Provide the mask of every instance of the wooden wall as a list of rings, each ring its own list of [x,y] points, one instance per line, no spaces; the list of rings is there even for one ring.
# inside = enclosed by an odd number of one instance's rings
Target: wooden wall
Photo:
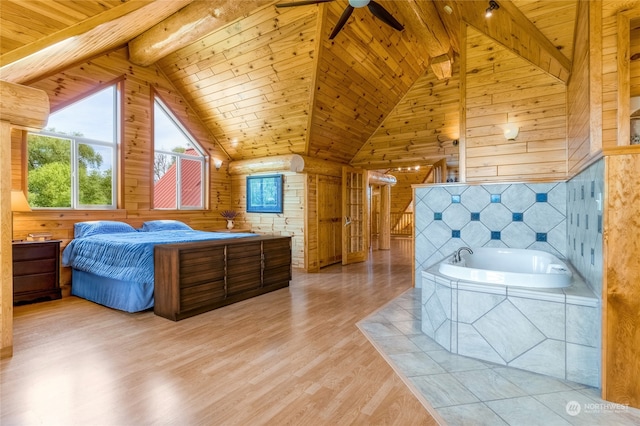
[[[567,127],[568,167],[570,175],[575,175],[589,163],[592,151],[591,138],[591,109],[600,108],[598,103],[590,103],[591,93],[600,89],[601,84],[597,84],[601,79],[589,66],[591,61],[590,48],[590,43],[596,40],[591,40],[589,28],[589,13],[590,5],[585,2],[578,2],[578,17],[576,23],[576,32],[572,73],[567,88]],[[594,81],[590,81],[593,73]]]
[[[630,96],[640,96],[640,18],[632,20],[631,26],[630,49],[631,55],[630,72],[631,76],[630,83]]]
[[[283,174],[284,178],[283,191],[283,213],[279,214],[273,213],[246,213],[246,174],[231,175],[231,208],[243,212],[240,218],[241,222],[240,227],[250,228],[253,233],[288,236],[292,236],[292,267],[305,268],[305,212],[306,190],[306,173],[278,172]]]
[[[567,177],[566,130],[566,85],[549,75],[472,28],[468,26],[466,42],[466,66],[464,70],[465,88],[463,103],[466,114],[465,154],[466,181],[493,181],[546,179],[563,179]],[[503,126],[507,123],[517,123],[521,132],[516,141],[506,141],[503,134]]]
[[[640,146],[628,147],[614,155],[608,156],[605,163],[605,199],[603,239],[604,272],[603,293],[603,322],[602,397],[607,400],[640,408],[640,241],[638,237],[640,230],[640,218],[637,213],[640,207]]]
[[[226,155],[219,150],[214,139],[170,83],[156,67],[143,68],[133,65],[127,59],[127,49],[120,49],[30,84],[30,86],[44,90],[49,95],[52,111],[103,84],[123,78],[123,122],[121,150],[123,162],[122,179],[119,183],[121,200],[117,210],[36,210],[30,213],[15,213],[13,239],[24,239],[29,232],[48,231],[53,233],[53,238],[63,240],[63,247],[73,236],[73,224],[78,221],[107,219],[125,221],[138,228],[146,220],[166,218],[182,220],[196,229],[211,230],[224,227],[226,222],[217,212],[230,207],[231,182],[224,166],[219,172],[211,166],[210,193],[210,209],[194,211],[171,211],[155,210],[151,208],[153,182],[152,173],[152,136],[153,128],[151,124],[152,98],[152,88],[158,92],[175,114],[212,157],[224,158],[227,165]],[[20,131],[12,133],[12,188],[23,189],[25,172],[23,135]],[[70,271],[63,271],[61,282],[63,286],[69,283]]]

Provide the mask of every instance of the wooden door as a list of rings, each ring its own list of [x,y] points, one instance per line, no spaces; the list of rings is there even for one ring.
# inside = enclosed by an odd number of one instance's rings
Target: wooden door
[[[342,259],[342,218],[341,195],[341,179],[337,177],[318,175],[317,188],[318,244],[318,253],[320,268],[336,263],[340,263]]]
[[[367,182],[367,175],[365,171],[361,169],[357,169],[343,166],[342,193],[343,224],[342,235],[342,264],[345,265],[350,263],[366,261],[368,257],[368,234],[369,230],[367,224],[368,217]]]

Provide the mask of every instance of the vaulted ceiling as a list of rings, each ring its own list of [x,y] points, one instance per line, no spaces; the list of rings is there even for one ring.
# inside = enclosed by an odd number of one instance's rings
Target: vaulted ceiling
[[[431,163],[448,154],[442,150],[442,139],[456,138],[457,120],[438,118],[436,112],[451,117],[459,113],[459,66],[461,21],[468,23],[565,83],[570,74],[577,0],[520,0],[499,2],[501,7],[489,21],[484,16],[488,1],[427,0],[379,1],[406,29],[400,33],[381,22],[365,8],[357,8],[336,38],[328,38],[348,2],[344,0],[280,9],[273,0],[155,0],[103,0],[99,1],[41,0],[2,0],[0,34],[0,79],[25,84],[127,44],[132,62],[156,67],[170,79],[232,160],[293,153],[376,169],[403,165],[410,159]],[[450,66],[454,75],[442,77]]]

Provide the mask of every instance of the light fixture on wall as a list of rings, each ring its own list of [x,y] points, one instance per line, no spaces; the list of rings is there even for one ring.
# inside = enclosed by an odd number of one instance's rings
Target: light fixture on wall
[[[486,18],[490,18],[493,14],[493,11],[499,9],[500,6],[499,5],[496,1],[492,0],[489,1],[489,6],[486,10],[485,16]]]
[[[515,140],[517,137],[519,133],[519,127],[514,123],[508,123],[503,126],[504,131],[504,135],[506,140]]]
[[[223,161],[219,159],[215,158],[213,158],[214,168],[215,166],[216,170],[220,170],[221,167],[223,163]]]

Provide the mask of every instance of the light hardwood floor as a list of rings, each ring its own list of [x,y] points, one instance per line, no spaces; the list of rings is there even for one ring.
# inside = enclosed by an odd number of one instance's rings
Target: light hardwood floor
[[[347,266],[333,265],[314,275],[295,270],[290,287],[175,323],[148,312],[129,314],[113,310],[73,297],[15,308],[14,356],[0,363],[1,425],[137,425],[156,424],[201,425],[327,425],[350,424],[434,425],[435,421],[359,330],[356,323],[411,287],[411,248],[409,240],[394,240],[390,251],[373,251],[369,262]]]

